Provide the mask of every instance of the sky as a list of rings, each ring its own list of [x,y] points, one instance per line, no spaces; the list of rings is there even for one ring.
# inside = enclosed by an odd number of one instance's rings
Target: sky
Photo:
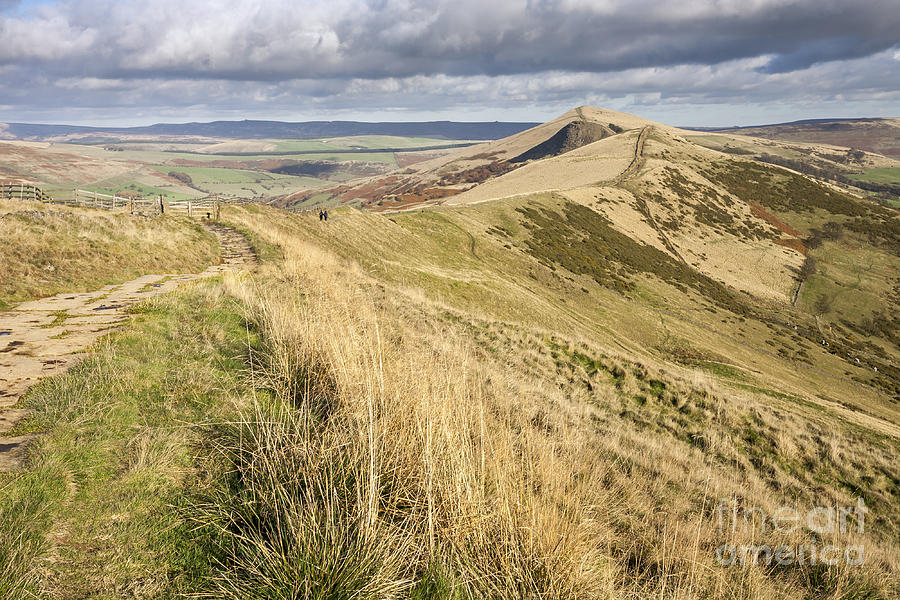
[[[0,121],[119,126],[172,122],[249,119],[403,121],[546,121],[578,105],[595,105],[681,126],[724,126],[772,123],[811,118],[900,117],[900,0],[687,0],[663,2],[631,0],[0,0]]]

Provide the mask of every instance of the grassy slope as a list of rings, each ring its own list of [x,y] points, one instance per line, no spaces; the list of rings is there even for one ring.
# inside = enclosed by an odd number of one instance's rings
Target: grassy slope
[[[780,386],[814,392],[813,399],[832,404],[846,403],[872,415],[897,423],[898,412],[895,404],[845,379],[856,378],[870,383],[878,377],[870,362],[859,364],[818,348],[817,326],[812,314],[793,310],[783,304],[751,303],[760,318],[728,312],[721,302],[709,302],[712,292],[699,284],[682,292],[656,278],[635,277],[633,288],[625,292],[634,302],[629,302],[600,284],[589,272],[582,270],[581,276],[552,268],[552,260],[541,264],[528,255],[531,253],[526,242],[530,237],[517,210],[536,201],[538,207],[548,207],[547,199],[519,199],[475,205],[467,208],[445,208],[383,217],[355,214],[330,224],[335,226],[297,233],[304,238],[318,239],[350,258],[361,261],[370,272],[399,284],[424,289],[433,298],[451,299],[461,307],[475,311],[487,310],[495,318],[538,324],[548,329],[589,336],[608,347],[624,345],[639,357],[656,349],[661,355],[672,353],[665,347],[669,339],[693,340],[699,352],[724,356],[727,360],[760,375],[763,381],[780,381]],[[556,242],[564,255],[571,253],[576,264],[585,258],[576,256],[578,233],[571,242]],[[866,274],[876,289],[884,289],[887,279],[879,279],[879,270]],[[897,265],[897,257],[872,248],[889,265]],[[873,364],[883,372],[893,359],[880,358]],[[560,225],[560,220],[551,219],[547,225],[550,230]],[[635,260],[642,260],[640,246],[634,246]],[[822,371],[829,376],[822,387],[820,382]],[[799,336],[792,326],[797,325],[806,336]],[[550,200],[549,206],[559,207],[559,200]],[[881,344],[877,335],[870,343]],[[896,356],[896,348],[888,356]]]
[[[552,197],[385,216],[338,211],[336,220],[323,225],[312,217],[253,211],[231,215],[273,242],[287,246],[286,281],[301,282],[306,297],[317,294],[323,278],[336,280],[364,308],[371,300],[387,339],[418,339],[427,347],[440,347],[448,339],[474,345],[479,376],[502,382],[493,401],[517,413],[507,423],[487,425],[493,444],[510,428],[526,436],[537,454],[567,456],[553,467],[531,467],[536,486],[554,490],[587,463],[592,470],[572,497],[612,514],[601,529],[611,562],[604,572],[612,589],[644,594],[668,582],[682,594],[688,585],[754,597],[859,593],[861,597],[889,597],[888,573],[896,574],[897,565],[878,558],[869,574],[796,571],[759,580],[760,573],[744,573],[716,584],[690,567],[689,550],[679,545],[665,568],[647,553],[664,545],[665,529],[700,538],[702,560],[707,560],[715,539],[694,512],[703,505],[704,476],[712,477],[715,498],[735,494],[756,505],[829,503],[842,504],[861,493],[880,516],[870,541],[879,557],[891,555],[900,474],[889,457],[897,450],[897,415],[889,400],[838,377],[847,365],[808,345],[815,372],[783,359],[765,343],[791,339],[766,323],[732,314],[648,276],[636,277],[629,301],[592,281],[543,264],[528,254],[518,209],[530,204],[552,210],[565,206]],[[580,550],[571,546],[543,558],[561,561],[548,569],[572,587],[596,590],[599,582],[578,569],[563,576],[557,569]],[[264,295],[268,326],[284,335],[291,309]],[[345,269],[299,240],[332,249],[362,268],[367,277],[347,276]],[[301,313],[298,333],[319,328],[316,306]],[[427,383],[439,375],[420,368],[408,350],[397,355]],[[618,501],[593,486],[611,476]],[[577,438],[586,456],[560,449]],[[337,385],[355,389],[344,371],[337,372]],[[471,567],[451,564],[451,581]],[[530,518],[546,518],[540,499]],[[287,361],[296,342],[279,346]],[[508,389],[510,370],[523,387]],[[663,297],[670,311],[653,311]],[[325,302],[320,313],[329,316],[332,306]]]
[[[900,305],[896,274],[900,268],[900,217],[897,212],[871,203],[859,202],[848,196],[829,190],[824,192],[804,178],[767,167],[750,163],[728,163],[713,178],[739,197],[758,202],[779,219],[799,230],[809,248],[808,254],[818,262],[817,272],[801,288],[798,305],[804,311],[791,316],[806,320],[808,329],[818,332],[817,339],[829,341],[831,353],[842,357],[852,366],[868,358],[869,376],[853,375],[869,382],[880,380],[884,388],[896,396],[898,372],[891,368],[897,361],[898,339],[895,333],[900,325],[895,316]],[[872,367],[889,372],[892,381],[876,374]],[[770,185],[774,193],[765,190]]]
[[[45,432],[31,448],[29,470],[14,474],[0,474],[0,597],[21,598],[41,593],[60,598],[170,597],[189,590],[207,567],[208,557],[196,549],[193,535],[183,519],[180,506],[187,502],[186,492],[199,476],[196,454],[204,423],[229,419],[235,412],[235,402],[245,393],[240,371],[249,340],[237,304],[221,295],[221,285],[209,281],[141,305],[128,329],[101,342],[91,356],[64,375],[43,381],[29,392],[26,403],[37,412],[19,428]]]
[[[14,201],[0,201],[0,274],[0,307],[65,291],[88,291],[112,283],[120,283],[143,274],[173,272],[196,272],[217,261],[218,254],[216,238],[193,222],[176,218],[133,217],[127,214],[96,210],[77,209]]]
[[[7,535],[0,536],[1,584],[39,585],[57,597],[169,596],[184,592],[231,598],[283,597],[520,598],[622,597],[887,598],[896,593],[897,436],[881,433],[862,411],[822,406],[812,389],[863,405],[863,394],[722,338],[716,331],[743,327],[763,337],[768,327],[723,311],[688,288],[683,292],[647,273],[630,273],[625,298],[587,274],[575,275],[532,255],[522,209],[566,212],[565,199],[551,196],[387,216],[337,210],[330,223],[261,207],[227,207],[225,217],[247,231],[270,264],[250,279],[203,283],[141,307],[134,327],[114,336],[81,366],[36,388],[25,401],[40,411],[26,427],[47,431],[26,472],[5,478],[0,499]],[[851,505],[862,494],[872,512],[865,535],[852,539],[866,544],[865,568],[722,569],[713,564],[714,549],[724,541],[715,526],[714,501],[732,495],[771,512],[778,506]],[[765,543],[802,543],[800,532]],[[878,412],[871,393],[865,408]]]
[[[202,192],[188,187],[182,184],[172,184],[167,180],[160,177],[148,176],[142,170],[127,175],[113,178],[78,187],[80,189],[106,194],[114,194],[122,191],[136,193],[146,197],[153,197],[162,196],[168,200],[184,200],[201,196]],[[62,187],[49,187],[45,189],[55,198],[70,198],[74,195],[69,188]]]

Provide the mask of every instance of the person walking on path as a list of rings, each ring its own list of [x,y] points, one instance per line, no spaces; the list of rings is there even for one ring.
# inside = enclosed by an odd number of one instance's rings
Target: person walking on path
[[[326,208],[323,212],[323,217],[325,222],[326,221],[327,223],[328,217],[328,212]]]

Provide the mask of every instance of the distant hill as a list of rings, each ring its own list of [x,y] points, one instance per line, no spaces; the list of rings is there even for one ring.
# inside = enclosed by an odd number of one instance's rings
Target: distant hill
[[[776,140],[827,144],[860,149],[894,157],[900,157],[900,118],[859,118],[857,119],[815,119],[776,124],[746,127],[717,128],[690,128],[699,131],[732,133]]]
[[[459,122],[443,121],[421,122],[375,122],[329,121],[292,122],[244,120],[240,121],[218,121],[206,123],[158,124],[142,127],[94,127],[46,124],[0,123],[0,139],[15,139],[35,141],[57,141],[61,138],[93,139],[98,140],[140,136],[195,137],[242,139],[285,138],[300,139],[370,135],[383,135],[448,139],[466,139],[489,140],[503,138],[533,127],[538,123],[498,122]]]

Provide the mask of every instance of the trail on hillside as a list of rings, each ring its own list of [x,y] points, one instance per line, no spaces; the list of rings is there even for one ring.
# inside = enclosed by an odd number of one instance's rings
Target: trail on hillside
[[[612,185],[616,186],[620,185],[637,174],[644,162],[643,152],[646,139],[653,126],[646,126],[641,129],[636,142],[633,158],[625,170],[621,173],[612,181]]]
[[[118,285],[110,285],[92,292],[80,293],[65,293],[20,304],[10,311],[0,313],[0,472],[14,470],[22,464],[27,444],[34,438],[34,434],[5,437],[28,413],[28,409],[16,407],[20,397],[41,378],[60,374],[84,357],[83,352],[101,337],[115,330],[128,319],[127,309],[133,304],[173,290],[181,284],[252,266],[256,258],[245,237],[231,228],[216,224],[203,224],[206,228],[217,236],[221,247],[222,262],[200,273],[167,275],[163,274],[146,275]]]
[[[612,181],[611,185],[628,189],[626,183],[638,173],[645,163],[644,152],[645,142],[653,127],[648,125],[642,128],[635,144],[634,155],[628,167]],[[656,232],[666,249],[683,263],[688,264],[679,252],[656,222],[649,207],[638,192],[631,190],[638,203],[638,208],[647,220],[649,224]]]

